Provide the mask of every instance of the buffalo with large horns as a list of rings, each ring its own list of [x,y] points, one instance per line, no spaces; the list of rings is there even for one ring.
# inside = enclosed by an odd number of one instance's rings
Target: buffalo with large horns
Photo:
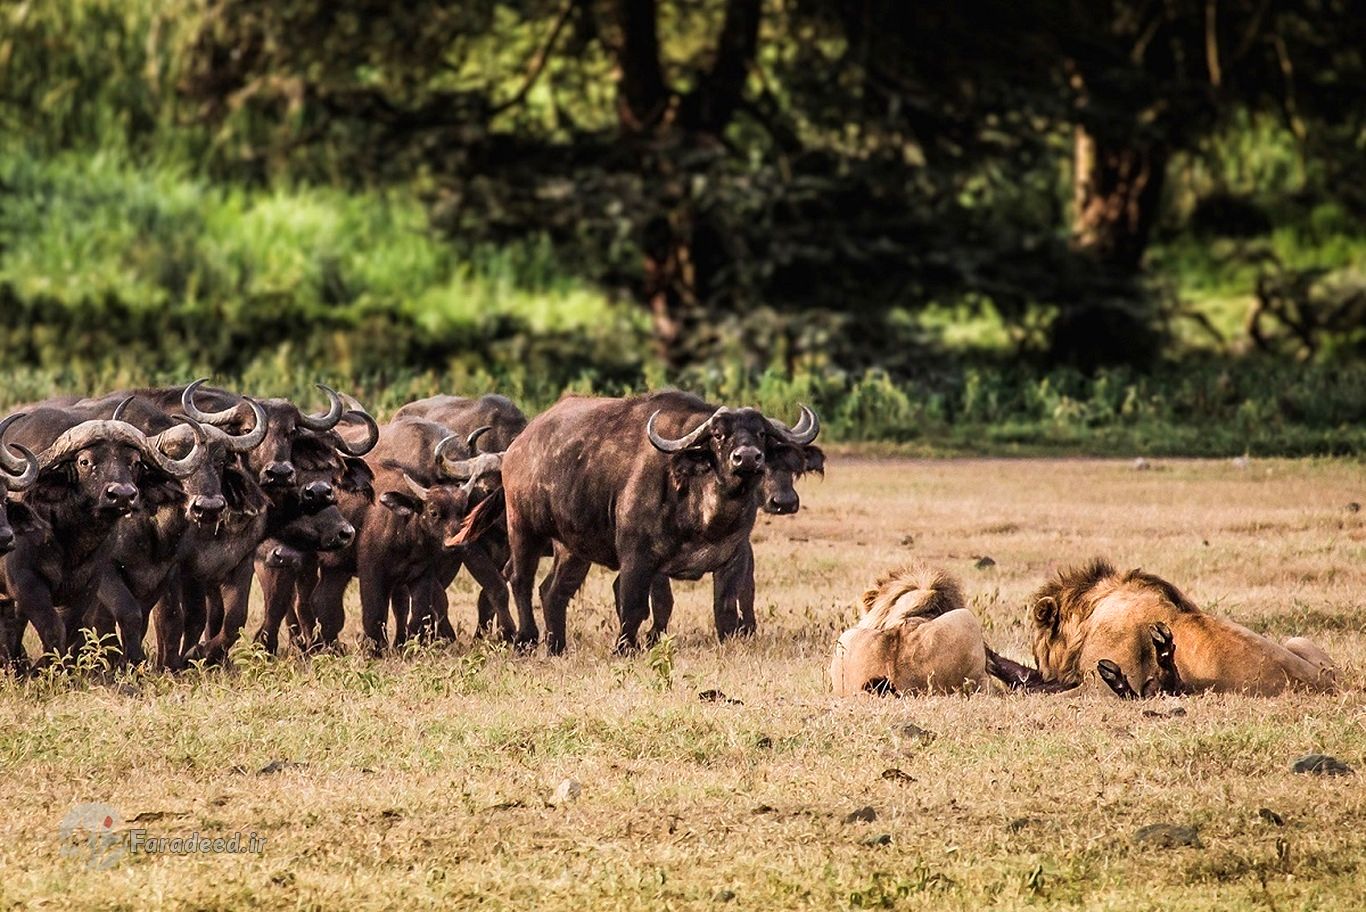
[[[113,533],[120,520],[149,505],[185,502],[181,480],[193,474],[207,456],[200,428],[192,424],[193,443],[181,458],[168,457],[159,446],[160,437],[149,437],[133,424],[112,418],[87,420],[65,409],[40,407],[31,411],[12,431],[12,441],[38,453],[36,478],[20,497],[36,518],[38,529],[18,535],[13,550],[0,561],[0,582],[14,605],[14,619],[1,647],[14,659],[22,658],[22,632],[28,622],[37,629],[46,657],[61,656],[68,646],[67,631],[58,610],[64,608],[70,618],[83,619],[92,610],[114,543]],[[143,618],[139,612],[117,617],[120,637],[126,645],[126,659],[139,660]]]
[[[565,607],[593,562],[618,570],[619,650],[635,648],[640,625],[649,614],[650,592],[659,576],[692,580],[736,562],[747,546],[760,501],[769,458],[782,446],[808,447],[820,431],[815,414],[803,406],[799,424],[790,428],[751,408],[720,408],[700,415],[693,400],[675,393],[661,393],[628,399],[566,397],[530,423],[505,454],[502,465],[510,549],[509,577],[518,612],[518,641],[527,646],[540,639],[531,604],[535,570],[545,550],[553,546],[560,570],[541,592],[549,652],[560,653],[565,646]]]

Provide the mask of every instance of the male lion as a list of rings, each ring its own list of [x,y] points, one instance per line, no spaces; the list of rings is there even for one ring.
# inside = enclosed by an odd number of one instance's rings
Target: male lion
[[[883,576],[862,596],[863,615],[856,626],[844,632],[838,640],[830,668],[831,684],[836,695],[847,696],[865,692],[883,695],[991,690],[990,679],[996,676],[1013,689],[1055,691],[1068,689],[1071,685],[1058,685],[1045,681],[1037,672],[999,656],[986,647],[977,617],[966,607],[960,584],[946,572],[912,564]]]
[[[1044,678],[1080,684],[1092,668],[1118,696],[1128,698],[1213,691],[1267,696],[1292,688],[1325,691],[1335,689],[1335,664],[1317,645],[1300,636],[1278,644],[1233,622],[1201,612],[1174,584],[1136,569],[1121,575],[1104,559],[1095,559],[1087,566],[1061,571],[1032,596],[1030,615],[1035,659]]]

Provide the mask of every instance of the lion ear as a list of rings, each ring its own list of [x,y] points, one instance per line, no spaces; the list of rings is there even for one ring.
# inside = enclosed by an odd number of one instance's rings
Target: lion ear
[[[1038,626],[1051,628],[1055,626],[1058,608],[1056,600],[1051,595],[1038,599],[1032,609],[1034,623]]]

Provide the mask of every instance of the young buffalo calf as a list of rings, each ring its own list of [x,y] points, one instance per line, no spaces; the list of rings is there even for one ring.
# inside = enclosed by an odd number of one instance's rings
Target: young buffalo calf
[[[1034,594],[1030,614],[1034,654],[1041,672],[1047,677],[1076,684],[1093,679],[1092,671],[1122,698],[1213,691],[1269,696],[1291,689],[1326,691],[1336,688],[1334,662],[1315,644],[1301,636],[1277,643],[1233,622],[1201,612],[1174,584],[1136,569],[1122,574],[1100,558],[1084,567],[1062,571]]]

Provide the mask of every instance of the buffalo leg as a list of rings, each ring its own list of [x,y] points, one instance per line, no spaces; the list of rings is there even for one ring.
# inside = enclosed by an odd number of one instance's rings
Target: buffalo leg
[[[1046,678],[1037,670],[1005,658],[987,648],[986,653],[986,671],[993,677],[999,680],[1012,690],[1023,692],[1058,693],[1073,689],[1078,684],[1050,680]]]
[[[184,636],[181,654],[188,660],[192,657],[192,653],[198,645],[205,630],[206,622],[206,601],[205,588],[202,582],[196,579],[182,580],[181,588],[184,616]]]
[[[318,635],[319,622],[314,612],[313,594],[320,583],[321,571],[316,555],[306,553],[302,558],[293,579],[294,598],[285,601],[285,621],[289,628],[291,640],[301,652],[310,649]],[[337,611],[342,612],[340,600],[337,604]]]
[[[264,618],[255,635],[255,641],[272,655],[278,653],[280,629],[294,599],[297,568],[270,567],[258,559],[255,569],[257,578],[261,585],[264,609]]]
[[[430,585],[425,579],[414,583],[411,587],[395,586],[389,594],[390,608],[394,622],[393,647],[398,650],[406,643],[408,636],[409,615],[414,606],[419,613],[425,613],[428,609],[424,609],[423,604],[429,600]]]
[[[491,604],[492,614],[496,618],[499,638],[510,642],[515,638],[517,628],[508,606],[508,585],[488,551],[477,545],[466,548],[463,557],[464,564],[480,587],[480,629],[486,629],[482,615],[485,596]],[[449,629],[450,625],[447,611],[440,611],[437,619],[445,622],[445,629]],[[439,586],[441,598],[445,596],[445,587]],[[492,630],[492,617],[487,628]],[[544,611],[545,600],[543,596],[542,603]]]
[[[322,569],[321,574],[309,600],[311,612],[316,616],[319,626],[318,643],[325,647],[335,646],[344,627],[345,617],[343,601],[346,588],[352,574],[340,568],[327,567]]]
[[[181,599],[179,586],[171,586],[155,606],[153,613],[157,644],[157,667],[166,670],[179,670],[184,667],[182,648],[185,624],[184,607]]]
[[[205,640],[194,647],[187,656],[190,660],[201,659],[212,664],[222,662],[237,639],[246,620],[247,607],[253,570],[253,560],[249,555],[235,568],[221,584],[204,587],[204,598],[209,607],[209,623],[207,627]]]
[[[141,640],[145,630],[144,619],[144,609],[117,574],[111,570],[101,577],[98,593],[99,604],[103,610],[99,614],[109,613],[117,626],[119,644],[123,662],[136,666],[146,660]],[[101,624],[97,626],[97,634],[104,634],[110,625]]]
[[[1175,696],[1179,696],[1185,694],[1185,688],[1175,662],[1175,646],[1174,637],[1168,625],[1162,622],[1157,622],[1149,627],[1149,633],[1154,647],[1158,671],[1155,681],[1156,693]]]
[[[454,641],[456,637],[450,617],[449,598],[446,585],[438,580],[433,582],[430,601],[431,616],[435,624],[435,635],[445,641]],[[509,642],[515,638],[516,626],[509,613],[508,617],[509,627],[503,638]],[[506,593],[507,584],[495,566],[494,571],[497,576],[499,584]],[[503,608],[506,613],[507,605],[505,600]]]
[[[380,655],[387,644],[386,626],[389,603],[388,595],[390,586],[384,574],[377,568],[373,569],[365,568],[359,574],[360,587],[362,630],[372,654]]]
[[[1101,659],[1097,665],[1097,673],[1116,695],[1123,699],[1136,699],[1140,696],[1134,689],[1118,664],[1108,659]]]
[[[640,625],[649,617],[650,609],[649,598],[656,574],[656,567],[639,560],[622,563],[620,575],[620,603],[619,608],[621,627],[615,650],[618,654],[633,652],[638,649],[638,633]]]
[[[665,574],[658,574],[651,585],[650,601],[651,627],[646,636],[647,645],[652,646],[666,634],[674,606],[674,599],[671,582]],[[619,600],[620,597],[620,577],[613,586]]]
[[[43,653],[33,667],[43,667],[64,655],[67,643],[65,624],[53,605],[50,591],[45,582],[30,573],[17,574],[11,581],[13,589],[11,593],[19,607],[16,639],[19,647],[13,654],[17,657],[22,650],[22,637],[25,621],[33,625],[42,643]]]
[[[540,634],[535,619],[533,605],[533,593],[536,571],[545,548],[548,543],[545,539],[524,533],[511,510],[509,510],[508,531],[509,535],[510,555],[508,566],[508,579],[518,615],[515,641],[518,647],[524,650],[533,648],[539,640]]]
[[[541,586],[542,611],[545,619],[547,650],[550,655],[561,655],[565,649],[567,638],[566,619],[568,603],[581,587],[591,566],[590,562],[576,556],[557,546],[552,573]]]
[[[734,599],[740,620],[736,632],[742,636],[749,636],[757,632],[757,623],[755,615],[755,566],[752,544],[746,541],[742,550],[741,566],[736,569]]]

